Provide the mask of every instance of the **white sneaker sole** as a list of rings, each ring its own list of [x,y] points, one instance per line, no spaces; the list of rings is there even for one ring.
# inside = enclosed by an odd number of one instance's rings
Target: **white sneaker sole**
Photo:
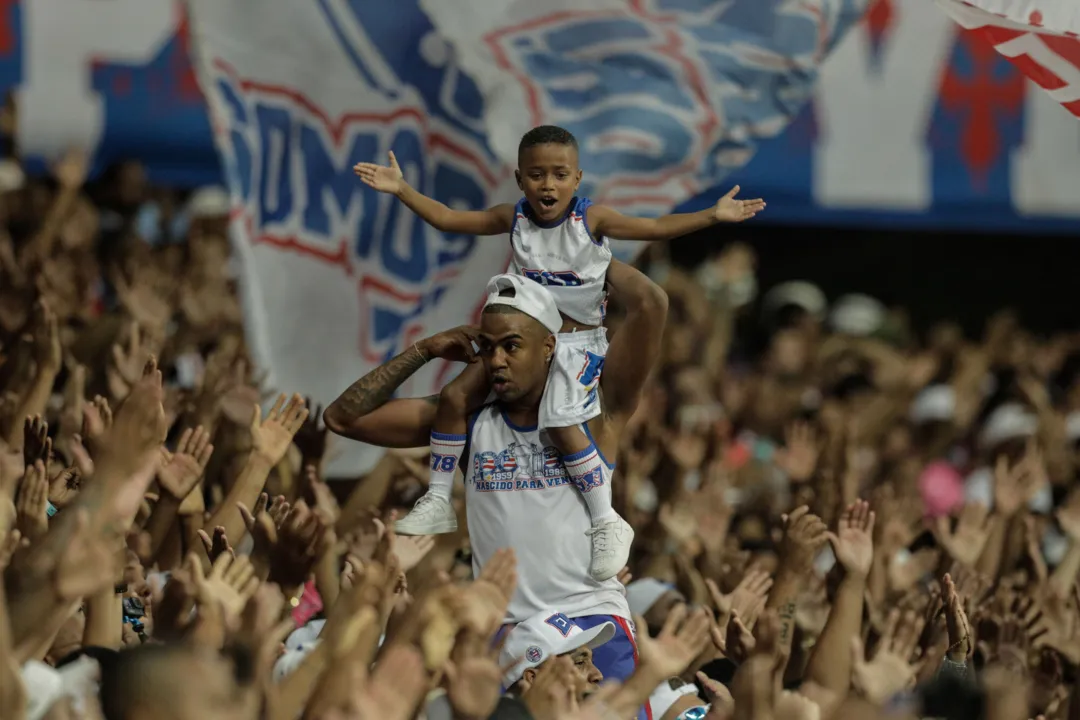
[[[445,520],[440,522],[420,527],[407,525],[403,525],[400,521],[395,523],[394,530],[397,535],[418,536],[444,534],[456,532],[458,528],[458,524],[456,520]]]
[[[601,573],[596,573],[590,569],[590,577],[596,581],[603,582],[609,579],[616,577],[621,569],[626,566],[629,559],[630,552],[635,535],[632,530],[628,544],[627,542],[626,556],[621,563],[616,563],[616,567],[613,571]]]

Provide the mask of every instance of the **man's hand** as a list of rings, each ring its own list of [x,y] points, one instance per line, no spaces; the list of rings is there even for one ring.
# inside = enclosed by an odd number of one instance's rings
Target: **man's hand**
[[[24,421],[23,438],[23,456],[25,464],[30,466],[39,460],[45,463],[50,462],[52,447],[52,441],[48,436],[49,424],[44,421],[40,415],[26,416]]]
[[[937,517],[932,530],[938,543],[956,561],[968,567],[974,567],[984,549],[996,522],[996,516],[991,515],[988,509],[980,503],[966,503],[961,511],[955,530],[950,530],[950,519],[946,516]]]
[[[389,166],[383,166],[373,163],[357,163],[353,169],[355,174],[367,185],[380,192],[391,194],[398,194],[406,185],[404,178],[393,151],[389,151]]]
[[[950,575],[946,574],[942,577],[941,586],[949,645],[947,652],[948,658],[954,662],[964,662],[972,655],[974,647],[971,628],[963,606],[963,602]]]
[[[705,583],[714,606],[723,619],[735,612],[752,629],[758,617],[763,610],[773,581],[769,573],[762,570],[750,570],[744,574],[739,583],[730,594],[724,595],[712,579],[706,579]]]
[[[765,203],[762,199],[740,200],[735,199],[736,194],[740,191],[740,186],[736,185],[725,195],[719,199],[715,207],[715,218],[721,222],[741,222],[751,218],[765,208]]]
[[[915,681],[917,668],[912,662],[923,627],[923,619],[910,611],[903,615],[895,608],[890,614],[872,660],[866,661],[862,640],[858,637],[851,639],[853,685],[870,701],[880,706],[897,693],[912,685]]]
[[[281,461],[287,451],[293,438],[308,417],[308,411],[301,396],[295,393],[286,404],[286,395],[282,394],[278,398],[264,420],[258,404],[254,406],[250,429],[254,451],[258,453],[272,466]]]
[[[436,357],[456,362],[472,363],[478,358],[473,348],[473,342],[478,336],[478,329],[471,326],[461,326],[436,334],[418,342],[417,347],[426,361]]]
[[[40,459],[26,467],[16,500],[17,518],[17,527],[23,537],[33,542],[44,536],[48,530],[47,498],[48,488],[45,466]]]
[[[790,480],[797,483],[805,482],[811,479],[816,469],[820,451],[815,433],[811,425],[805,422],[797,422],[788,426],[785,430],[785,445],[774,457],[774,462],[781,470],[785,472]]]
[[[1044,461],[1036,442],[1032,437],[1028,442],[1025,454],[1020,461],[1010,467],[1008,458],[1002,455],[997,458],[994,470],[994,492],[995,510],[1004,517],[1012,517],[1048,482]]]
[[[184,431],[177,445],[176,453],[169,453],[162,448],[163,459],[158,471],[158,481],[162,488],[178,501],[182,501],[194,490],[203,474],[214,448],[210,443],[210,433],[200,425],[193,430],[189,428]]]
[[[804,568],[809,567],[818,551],[828,538],[827,525],[817,516],[809,513],[809,506],[801,506],[790,513],[782,515],[783,529],[783,538],[780,544],[779,555],[780,561],[794,568]]]
[[[328,429],[322,421],[322,405],[315,405],[313,410],[310,398],[305,400],[305,406],[308,411],[308,415],[305,421],[293,438],[293,442],[300,451],[302,459],[302,466],[312,465],[320,466],[326,450],[328,435]]]
[[[709,630],[712,623],[706,610],[699,609],[689,614],[685,606],[677,606],[669,614],[659,635],[655,638],[649,638],[646,632],[638,635],[638,646],[641,668],[653,673],[660,680],[682,674],[696,657],[702,652],[710,640]],[[634,619],[637,627],[646,629],[647,623],[639,617]]]
[[[837,534],[827,536],[837,560],[848,575],[865,578],[869,574],[873,559],[873,533],[876,514],[870,510],[869,502],[858,500],[846,508],[839,520]]]

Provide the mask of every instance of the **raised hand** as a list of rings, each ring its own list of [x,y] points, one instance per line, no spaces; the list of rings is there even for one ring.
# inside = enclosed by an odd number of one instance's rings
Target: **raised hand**
[[[1070,539],[1074,543],[1080,542],[1080,491],[1074,491],[1068,497],[1066,501],[1056,512],[1055,516],[1059,525],[1063,531]]]
[[[751,630],[764,609],[768,594],[773,584],[771,576],[763,570],[750,570],[744,574],[739,583],[729,595],[722,594],[713,579],[706,579],[705,583],[714,606],[723,618],[735,612]]]
[[[39,374],[43,372],[58,373],[62,366],[63,359],[62,352],[62,345],[59,332],[59,323],[56,315],[45,302],[40,300],[36,303],[33,321],[33,340],[32,344],[33,356]]]
[[[837,533],[827,535],[836,559],[848,574],[865,578],[869,574],[873,559],[873,534],[876,514],[870,510],[869,502],[857,500],[846,508],[839,519]]]
[[[460,636],[454,648],[452,660],[443,667],[446,676],[448,697],[455,711],[455,717],[465,720],[485,720],[491,716],[499,700],[503,675],[511,668],[501,668],[497,660],[499,651],[497,645],[493,647],[486,636],[472,635]]]
[[[283,393],[277,399],[264,420],[259,405],[254,406],[250,429],[254,451],[259,453],[270,465],[275,465],[284,457],[294,436],[307,419],[309,413],[301,396],[295,393],[286,403],[286,397]]]
[[[647,633],[640,633],[638,637],[639,662],[642,668],[654,673],[660,680],[682,674],[696,657],[703,651],[710,639],[709,630],[713,623],[706,609],[699,609],[688,613],[686,606],[677,606],[669,614],[660,633],[654,638],[650,638]],[[648,626],[641,617],[634,619],[637,627],[644,628]]]
[[[923,548],[908,556],[895,556],[890,559],[887,570],[890,588],[895,592],[904,592],[910,589],[920,580],[936,568],[940,559],[940,551],[930,548]]]
[[[963,605],[963,601],[950,575],[946,573],[941,580],[941,594],[944,604],[944,610],[949,643],[947,652],[949,659],[955,662],[963,662],[972,655],[974,648],[972,631]]]
[[[23,537],[31,541],[37,540],[44,536],[48,530],[47,498],[48,494],[48,485],[44,463],[40,460],[36,460],[33,465],[27,466],[16,497],[17,527]]]
[[[309,465],[320,466],[325,454],[328,436],[328,429],[322,422],[322,405],[315,405],[313,409],[311,401],[309,397],[305,402],[305,407],[308,411],[308,415],[304,422],[293,438],[293,442],[301,453],[301,464],[304,468]]]
[[[810,514],[808,506],[801,506],[790,513],[782,515],[783,535],[779,550],[780,562],[789,563],[794,567],[809,567],[818,551],[828,538],[827,526],[818,516]]]
[[[789,425],[785,430],[785,446],[774,455],[774,463],[785,473],[792,482],[805,482],[811,479],[816,469],[820,451],[815,432],[810,424],[802,421]]]
[[[765,202],[761,199],[740,200],[734,198],[740,190],[740,186],[736,185],[726,194],[719,199],[715,207],[715,218],[721,222],[741,222],[751,218],[765,208]]]
[[[1022,459],[1010,468],[1008,457],[1002,455],[997,458],[994,470],[994,502],[996,512],[1005,517],[1010,517],[1020,510],[1048,481],[1042,455],[1033,437],[1028,442],[1025,454]]]
[[[397,536],[395,543],[395,553],[398,558],[402,572],[409,572],[418,565],[434,547],[435,541],[434,536]]]
[[[240,616],[245,606],[258,589],[261,583],[255,575],[255,569],[246,557],[235,557],[227,553],[221,553],[213,563],[209,574],[204,575],[202,565],[194,554],[188,556],[188,570],[191,574],[196,587],[198,603],[202,605],[217,604],[223,611],[227,626],[231,626]]]
[[[723,651],[726,657],[737,664],[741,664],[747,660],[755,648],[756,642],[754,637],[737,613],[733,612],[730,616],[727,624],[725,641]]]
[[[855,686],[867,699],[876,704],[882,704],[897,693],[914,684],[918,667],[911,661],[917,654],[918,640],[923,628],[923,619],[912,612],[902,614],[895,608],[889,615],[873,658],[867,662],[861,637],[854,637],[851,642],[852,654],[852,679]]]
[[[186,429],[181,436],[174,454],[162,449],[163,461],[158,470],[158,482],[162,488],[178,501],[184,500],[195,488],[201,479],[214,448],[210,443],[210,433],[200,426],[193,429]]]
[[[455,362],[473,363],[478,357],[473,347],[473,343],[478,337],[478,329],[471,326],[460,326],[442,332],[420,341],[415,345],[417,349],[425,359],[429,360],[436,357]]]
[[[52,449],[52,441],[48,436],[49,425],[39,415],[25,417],[23,429],[23,456],[25,465],[32,465],[39,460],[48,464],[51,457]]]
[[[302,499],[292,507],[278,531],[278,540],[270,558],[270,579],[284,587],[294,587],[304,584],[312,573],[314,565],[323,552],[329,529]]]
[[[204,529],[199,529],[197,533],[212,564],[223,554],[229,554],[235,557],[235,552],[230,544],[224,527],[218,526],[213,529],[213,534],[212,538]]]
[[[406,184],[404,178],[393,151],[388,153],[389,161],[389,166],[384,166],[373,163],[361,162],[353,166],[354,173],[367,185],[380,192],[392,194],[398,194]]]
[[[92,595],[104,588],[113,585],[122,572],[126,554],[117,552],[122,542],[122,533],[107,530],[99,531],[91,527],[90,517],[85,509],[76,508],[72,531],[53,568],[53,584],[58,597],[70,601]]]
[[[939,545],[956,561],[969,567],[974,567],[984,549],[997,520],[984,505],[977,503],[966,503],[961,511],[955,530],[950,530],[950,519],[946,516],[938,517],[931,529]]]

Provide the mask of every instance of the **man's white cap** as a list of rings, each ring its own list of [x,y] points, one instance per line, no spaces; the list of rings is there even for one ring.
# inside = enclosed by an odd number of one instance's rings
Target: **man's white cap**
[[[773,287],[768,291],[763,301],[763,311],[767,319],[771,319],[772,315],[782,307],[792,305],[800,307],[819,320],[823,318],[827,305],[827,300],[824,294],[817,286],[805,281],[789,281]]]
[[[866,337],[878,330],[885,322],[887,311],[884,305],[876,299],[863,294],[850,294],[838,299],[831,308],[829,315],[829,323],[837,332],[858,337]]]
[[[1080,411],[1073,411],[1066,416],[1066,426],[1065,430],[1066,440],[1071,443],[1074,443],[1080,439]]]
[[[514,308],[538,321],[553,334],[558,334],[562,326],[562,319],[553,296],[543,285],[522,276],[513,274],[503,274],[492,277],[486,288],[487,297],[485,308],[492,305],[504,305]],[[513,294],[499,295],[506,290],[513,290]]]
[[[956,401],[954,389],[950,385],[938,384],[923,389],[915,398],[910,408],[909,415],[911,421],[917,424],[935,421],[950,421],[954,418]]]
[[[217,186],[205,186],[194,191],[188,202],[187,207],[188,214],[194,219],[203,219],[230,215],[230,198],[228,193],[224,188]]]
[[[1005,403],[994,410],[986,420],[979,437],[980,444],[984,448],[990,448],[1002,442],[1009,440],[1034,436],[1038,430],[1038,418],[1021,405],[1014,403]]]
[[[626,587],[626,596],[632,615],[644,615],[667,592],[675,588],[671,585],[652,578],[643,578],[632,582]]]
[[[509,687],[522,677],[526,669],[537,667],[550,658],[567,654],[582,647],[597,648],[612,639],[617,631],[613,622],[606,622],[587,630],[583,629],[562,613],[551,611],[543,611],[520,623],[509,632],[500,655],[500,665],[505,666],[513,660],[519,661],[503,678],[504,687]]]

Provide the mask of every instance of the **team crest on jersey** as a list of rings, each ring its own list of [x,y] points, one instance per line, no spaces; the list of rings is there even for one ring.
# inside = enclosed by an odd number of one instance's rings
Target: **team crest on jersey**
[[[501,451],[480,451],[473,454],[473,481],[477,490],[485,492],[517,490],[543,489],[566,484],[569,480],[560,452],[553,446],[542,447],[535,443],[514,442]]]
[[[527,648],[525,655],[526,660],[533,664],[539,664],[543,658],[543,650],[539,647],[534,645]]]

